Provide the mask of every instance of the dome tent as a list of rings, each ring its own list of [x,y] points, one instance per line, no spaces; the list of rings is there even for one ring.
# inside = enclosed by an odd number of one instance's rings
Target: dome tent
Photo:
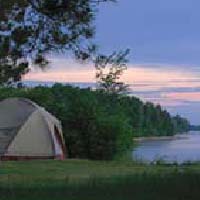
[[[65,148],[61,124],[58,120],[43,108],[28,99],[22,98],[9,98],[0,102],[0,156],[1,160],[10,160],[33,159],[64,159],[65,155]]]

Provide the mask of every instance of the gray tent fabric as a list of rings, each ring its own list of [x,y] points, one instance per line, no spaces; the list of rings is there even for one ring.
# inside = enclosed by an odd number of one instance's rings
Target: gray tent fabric
[[[9,98],[11,99],[2,100],[4,101],[0,102],[0,127],[2,128],[13,127],[17,127],[22,125],[27,118],[33,112],[38,108],[29,102],[28,100],[21,98]]]
[[[0,155],[4,154],[6,150],[7,147],[17,133],[20,128],[20,127],[25,121],[30,114],[36,110],[34,106],[24,99],[10,98],[0,102]]]
[[[2,127],[4,128],[0,128],[0,155],[4,154],[6,151],[9,144],[12,140],[13,137],[14,139],[14,137],[19,129],[20,128],[14,127],[6,127],[8,128]]]
[[[24,157],[31,158],[38,158],[42,157],[53,158],[64,158],[65,151],[64,146],[64,139],[63,139],[61,123],[53,116],[44,109],[28,99],[22,98],[10,98],[4,100],[0,102],[0,157],[17,158]],[[62,138],[62,141],[60,141],[56,138]],[[60,137],[57,137],[56,134],[59,134]],[[59,131],[56,133],[55,129]]]

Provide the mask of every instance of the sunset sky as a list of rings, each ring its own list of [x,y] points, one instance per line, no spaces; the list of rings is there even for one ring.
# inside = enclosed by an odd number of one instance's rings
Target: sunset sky
[[[169,111],[173,114],[177,113],[189,118],[193,124],[200,124],[200,28],[199,24],[200,14],[199,10],[200,4],[200,0],[153,0],[149,1],[145,0],[120,0],[117,4],[110,3],[102,5],[96,21],[97,28],[96,41],[100,47],[100,51],[106,53],[110,53],[114,50],[130,48],[131,52],[129,57],[130,61],[127,71],[122,78],[126,83],[130,84],[133,94],[146,100],[161,104]],[[38,81],[73,82],[94,82],[94,68],[88,64],[82,65],[66,58],[64,54],[57,56],[51,56],[51,64],[49,69],[44,72],[34,68],[30,74],[26,75],[25,80]]]

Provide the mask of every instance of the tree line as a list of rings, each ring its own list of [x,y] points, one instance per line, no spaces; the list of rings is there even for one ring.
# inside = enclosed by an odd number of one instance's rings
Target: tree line
[[[86,89],[75,88],[68,85],[56,84],[50,88],[45,87],[27,88],[0,88],[0,100],[10,97],[19,97],[28,98],[42,106],[51,113],[61,120],[66,144],[67,152],[69,158],[82,158],[104,160],[108,160],[113,159],[132,147],[133,141],[133,137],[142,136],[169,136],[189,130],[189,122],[185,119],[179,116],[172,117],[168,112],[164,110],[159,106],[148,102],[144,104],[140,99],[130,96],[124,96],[114,93],[108,93],[102,90],[98,90],[94,91],[90,88]]]

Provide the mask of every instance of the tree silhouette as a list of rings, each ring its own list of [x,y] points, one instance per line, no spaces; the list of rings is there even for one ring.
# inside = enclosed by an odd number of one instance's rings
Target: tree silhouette
[[[128,61],[126,58],[129,53],[129,49],[125,50],[127,51],[114,52],[109,56],[101,55],[97,56],[97,57],[95,61],[96,74],[96,78],[98,85],[98,89],[99,89],[111,94],[121,94],[127,92],[128,86],[128,85],[121,81],[120,80],[121,76],[126,69],[127,69],[127,65],[126,65]]]
[[[20,79],[22,74],[26,73],[29,66],[30,61],[42,67],[49,63],[44,56],[51,52],[62,53],[67,52],[70,54],[75,56],[75,58],[84,60],[89,58],[96,49],[96,45],[92,42],[95,32],[94,20],[98,9],[98,5],[102,2],[115,1],[113,0],[37,0],[0,0],[0,83],[7,83],[10,81],[16,81]]]

